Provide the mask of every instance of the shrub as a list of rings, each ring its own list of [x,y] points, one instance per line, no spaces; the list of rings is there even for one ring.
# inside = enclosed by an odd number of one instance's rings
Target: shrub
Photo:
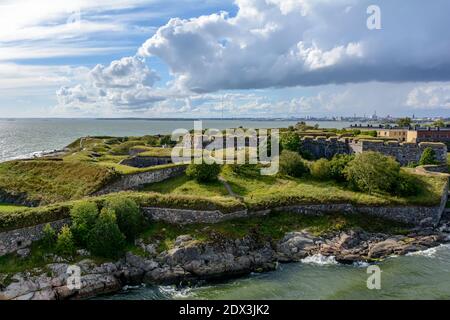
[[[288,175],[294,177],[300,177],[304,175],[310,171],[307,166],[299,154],[295,152],[285,150],[281,153],[280,160],[280,173],[284,175]]]
[[[331,162],[326,159],[322,159],[318,160],[313,163],[312,164],[310,168],[311,172],[311,174],[314,178],[322,181],[329,180],[331,177],[331,168],[330,163]]]
[[[115,197],[106,201],[106,207],[116,213],[117,223],[121,232],[123,233],[128,241],[134,241],[137,236],[141,230],[143,225],[144,219],[139,207],[136,202],[131,199],[123,197]]]
[[[400,170],[400,166],[393,158],[385,156],[376,152],[364,152],[356,156],[354,160],[351,161],[345,170],[346,175],[350,185],[359,190],[366,192],[370,194],[376,191],[383,192],[392,192],[394,189],[398,181]]]
[[[420,165],[432,165],[437,163],[436,159],[436,155],[434,150],[430,147],[427,147],[424,151],[419,162]]]
[[[293,151],[298,153],[300,149],[301,141],[300,137],[297,133],[293,132],[287,132],[287,133],[281,135],[281,146],[283,150]]]
[[[209,182],[217,180],[221,170],[221,166],[219,164],[213,163],[215,164],[209,164],[203,163],[201,164],[190,164],[187,169],[186,172],[187,176],[198,181],[199,182]]]
[[[55,242],[57,238],[57,234],[50,224],[46,224],[44,228],[43,229],[43,234],[42,241],[43,245],[47,248],[52,248],[55,244]]]
[[[338,182],[345,182],[346,180],[345,169],[350,162],[354,159],[354,155],[347,155],[344,154],[340,155],[336,155],[331,159],[329,163],[330,168],[330,178]]]
[[[69,227],[67,226],[63,226],[63,227],[58,235],[56,243],[56,248],[55,246],[56,253],[62,256],[72,256],[74,255],[76,251],[76,247],[74,239],[71,231]]]
[[[98,208],[96,203],[83,201],[75,204],[70,211],[70,215],[72,220],[71,230],[77,243],[81,246],[86,246],[88,235],[90,231],[94,226],[96,222],[98,215]]]
[[[125,236],[121,233],[117,223],[116,216],[113,210],[107,208],[103,208],[93,228],[89,233],[87,247],[90,252],[100,257],[115,259],[123,255],[125,247]]]
[[[417,195],[420,191],[419,184],[415,181],[414,177],[406,173],[401,172],[398,178],[395,188],[395,193],[400,196],[413,196]]]

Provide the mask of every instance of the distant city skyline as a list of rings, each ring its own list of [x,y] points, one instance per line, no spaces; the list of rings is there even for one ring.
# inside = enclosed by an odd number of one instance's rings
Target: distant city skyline
[[[223,118],[284,118],[372,116],[376,110],[377,117],[450,117],[450,40],[445,31],[450,29],[450,3],[446,0],[436,0],[431,3],[418,0],[332,0],[150,0],[100,1],[70,0],[56,3],[52,1],[5,0],[0,5],[0,118],[39,117],[64,117]],[[367,26],[367,9],[371,4],[380,7],[380,29],[370,30]]]

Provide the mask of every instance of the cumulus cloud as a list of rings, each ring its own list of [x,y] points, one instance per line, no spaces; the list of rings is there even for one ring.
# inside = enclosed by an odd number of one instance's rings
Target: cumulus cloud
[[[450,110],[450,84],[441,84],[425,85],[414,88],[408,95],[406,103],[409,106],[415,108],[438,109],[445,109]]]
[[[146,65],[143,58],[135,57],[126,57],[112,62],[107,66],[99,64],[89,71],[85,83],[76,85],[72,87],[62,87],[56,93],[59,106],[65,109],[72,107],[76,108],[80,108],[88,104],[93,104],[99,107],[105,106],[120,109],[146,109],[150,107],[152,103],[166,99],[165,95],[159,90],[154,87],[155,82],[159,80],[158,75]]]
[[[374,1],[339,0],[335,1],[323,0],[235,0],[239,10],[235,17],[224,12],[190,19],[172,19],[143,44],[139,51],[142,56],[157,56],[167,63],[179,86],[197,92],[210,92],[223,89],[244,89],[291,86],[310,86],[334,83],[348,83],[374,81],[391,82],[442,80],[450,78],[450,40],[443,40],[439,33],[450,27],[450,21],[441,12],[450,10],[450,2],[441,0],[425,4],[420,0],[377,1],[382,13],[382,30],[371,31],[366,28],[367,8]]]

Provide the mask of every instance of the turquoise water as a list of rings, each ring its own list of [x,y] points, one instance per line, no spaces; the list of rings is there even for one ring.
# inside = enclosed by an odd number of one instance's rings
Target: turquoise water
[[[277,271],[261,274],[255,274],[241,278],[214,284],[206,284],[191,288],[177,289],[173,286],[145,287],[131,290],[112,296],[101,298],[106,299],[156,300],[161,299],[231,299],[244,300],[285,299],[289,300],[316,299],[450,299],[450,246],[443,246],[408,256],[392,257],[379,264],[382,271],[381,282],[381,290],[368,290],[366,283],[368,277],[366,265],[357,265],[351,266],[336,264],[334,260],[317,257],[298,263],[280,265]]]
[[[29,156],[33,153],[43,151],[49,151],[62,148],[78,138],[84,136],[139,136],[151,134],[171,134],[173,130],[181,128],[191,130],[194,124],[194,120],[110,120],[88,119],[0,119],[0,162],[18,157]],[[236,128],[240,126],[247,128],[281,128],[296,124],[296,121],[250,120],[203,120],[203,128],[212,128],[219,129]],[[320,126],[324,128],[334,127],[341,128],[349,126],[350,122],[320,122]]]

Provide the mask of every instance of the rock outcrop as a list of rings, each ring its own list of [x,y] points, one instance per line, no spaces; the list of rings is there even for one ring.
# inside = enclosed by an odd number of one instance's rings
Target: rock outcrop
[[[8,276],[0,274],[0,300],[43,300],[66,299],[86,299],[100,295],[118,292],[126,285],[155,284],[190,284],[195,281],[243,275],[252,272],[260,272],[276,269],[279,262],[297,262],[309,256],[319,254],[329,257],[335,257],[336,261],[349,264],[359,261],[376,261],[394,254],[399,255],[430,248],[448,241],[450,228],[444,225],[439,230],[423,229],[411,232],[408,236],[398,236],[368,233],[363,231],[338,232],[324,237],[317,237],[306,231],[288,233],[280,240],[276,242],[255,236],[248,236],[242,239],[232,240],[219,237],[210,242],[200,242],[188,235],[178,236],[172,249],[157,254],[157,243],[146,244],[141,239],[136,243],[146,254],[142,256],[128,252],[122,260],[96,265],[93,261],[86,259],[76,264],[81,273],[80,288],[70,289],[67,285],[69,263],[59,258],[53,259],[60,262],[47,265],[45,269]]]

